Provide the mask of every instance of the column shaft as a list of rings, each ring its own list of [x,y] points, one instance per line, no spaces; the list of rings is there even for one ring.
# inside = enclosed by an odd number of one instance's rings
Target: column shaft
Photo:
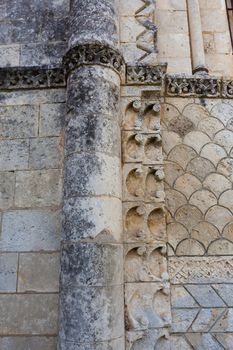
[[[199,0],[187,0],[188,10],[189,26],[190,30],[191,44],[192,57],[193,73],[208,73],[205,62],[205,57],[203,39],[202,34],[201,17],[200,13]]]
[[[65,59],[68,68],[67,93],[67,112],[65,125],[65,153],[63,226],[60,291],[60,317],[59,350],[124,350],[124,314],[122,225],[120,137],[119,104],[120,93],[119,56],[116,50],[117,40],[117,13],[114,1],[80,0],[73,0],[71,11],[71,33],[68,52]]]

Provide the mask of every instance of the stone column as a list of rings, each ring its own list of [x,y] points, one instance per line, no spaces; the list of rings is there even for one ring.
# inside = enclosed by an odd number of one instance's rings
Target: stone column
[[[73,0],[71,6],[71,33],[68,51],[64,59],[68,74],[67,87],[67,108],[65,132],[64,204],[63,211],[64,217],[62,245],[60,293],[60,325],[58,350],[124,350],[123,256],[122,239],[122,223],[120,137],[119,105],[120,87],[120,74],[123,67],[123,61],[117,49],[118,44],[117,17],[117,0]]]
[[[199,4],[199,0],[187,0],[188,10],[189,26],[190,30],[191,44],[192,58],[193,74],[203,74],[208,73],[205,62],[205,57],[203,39],[202,34],[201,17]]]

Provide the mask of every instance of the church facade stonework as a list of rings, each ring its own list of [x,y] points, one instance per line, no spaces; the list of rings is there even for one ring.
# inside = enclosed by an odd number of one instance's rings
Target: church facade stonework
[[[42,0],[1,0],[0,5],[0,350],[229,350],[233,349],[233,66],[230,0]]]

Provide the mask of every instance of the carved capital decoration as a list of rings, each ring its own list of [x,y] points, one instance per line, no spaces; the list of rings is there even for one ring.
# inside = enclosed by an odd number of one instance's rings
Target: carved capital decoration
[[[126,69],[126,81],[128,85],[135,84],[142,85],[150,84],[157,85],[161,85],[162,81],[167,69],[167,63],[163,63],[165,64],[159,64],[155,66],[140,65],[132,66],[127,66]]]
[[[4,68],[0,68],[0,90],[7,90],[26,89],[47,88],[66,87],[65,76],[65,72],[63,68],[53,68],[51,69],[47,67],[30,67],[26,68],[18,67],[8,67]]]
[[[63,59],[63,63],[66,69],[67,74],[72,71],[81,65],[101,65],[109,67],[113,69],[118,73],[122,73],[124,66],[124,60],[121,54],[117,50],[102,44],[94,43],[96,44],[90,44],[80,45],[76,46],[68,51]]]

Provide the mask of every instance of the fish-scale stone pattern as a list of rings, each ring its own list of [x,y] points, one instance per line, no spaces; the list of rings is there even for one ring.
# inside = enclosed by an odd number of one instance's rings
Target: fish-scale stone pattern
[[[167,228],[169,251],[169,270],[172,286],[171,292],[172,312],[172,333],[177,334],[172,337],[173,349],[231,349],[232,345],[233,323],[232,309],[233,301],[233,270],[231,265],[233,252],[233,193],[232,189],[233,169],[233,133],[232,129],[233,105],[232,101],[207,100],[203,101],[186,100],[186,103],[177,101],[174,106],[172,100],[168,98],[162,109],[163,130],[162,135],[164,154],[166,158],[165,165],[166,200],[167,206]]]

